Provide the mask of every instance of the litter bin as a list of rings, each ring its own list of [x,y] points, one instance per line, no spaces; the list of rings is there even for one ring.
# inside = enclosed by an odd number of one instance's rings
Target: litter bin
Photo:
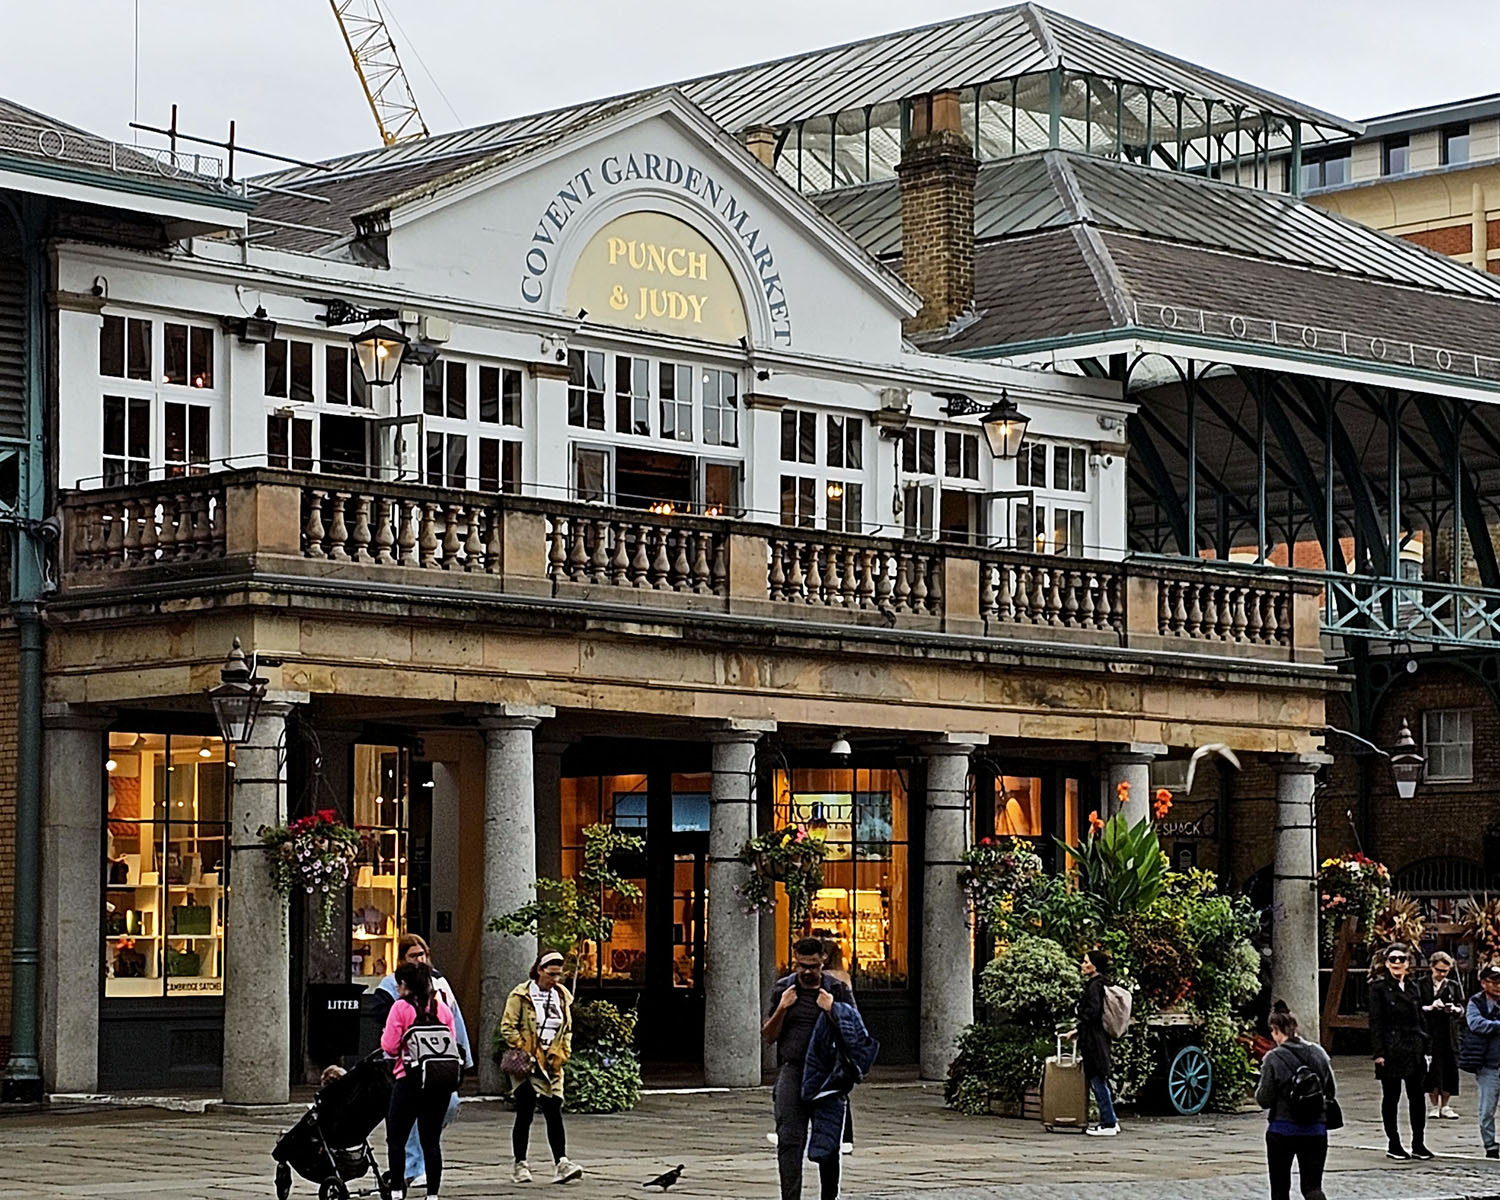
[[[310,1059],[321,1066],[336,1063],[359,1053],[361,1002],[365,989],[358,984],[311,984],[307,986],[308,1020],[307,1050]]]

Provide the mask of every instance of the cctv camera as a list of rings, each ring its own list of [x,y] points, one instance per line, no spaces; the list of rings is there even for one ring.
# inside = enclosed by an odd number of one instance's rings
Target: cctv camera
[[[61,539],[62,525],[58,517],[51,516],[38,523],[35,528],[35,535],[45,542],[54,543]]]
[[[563,348],[560,347],[556,349],[555,354],[556,361],[560,363],[565,362],[567,358],[567,351]]]

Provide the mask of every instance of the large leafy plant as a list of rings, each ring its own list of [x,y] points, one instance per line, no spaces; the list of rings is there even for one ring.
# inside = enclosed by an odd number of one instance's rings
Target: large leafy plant
[[[596,1113],[624,1112],[634,1108],[639,1098],[641,1087],[641,1064],[634,1044],[638,1013],[633,1009],[625,1010],[606,1000],[576,1002],[573,1008],[573,1054],[568,1063],[564,1105],[570,1111]]]
[[[608,898],[612,896],[627,903],[641,899],[641,888],[618,871],[616,858],[644,850],[644,838],[620,832],[609,825],[597,824],[583,828],[583,865],[576,879],[539,879],[536,884],[537,898],[511,912],[493,916],[486,925],[489,932],[536,937],[567,952],[570,966],[570,985],[576,983],[580,950],[589,943],[603,944],[612,937],[615,920]]]
[[[1122,816],[1116,815],[1096,828],[1078,845],[1070,845],[1059,839],[1057,845],[1071,856],[1078,870],[1080,888],[1095,898],[1104,917],[1108,918],[1148,908],[1162,893],[1168,868],[1154,828],[1147,817],[1132,825],[1127,824]]]
[[[981,1002],[1014,1025],[1028,1027],[1044,1035],[1072,1017],[1082,986],[1078,965],[1062,947],[1050,938],[1020,935],[1007,944],[981,971],[978,990]]]

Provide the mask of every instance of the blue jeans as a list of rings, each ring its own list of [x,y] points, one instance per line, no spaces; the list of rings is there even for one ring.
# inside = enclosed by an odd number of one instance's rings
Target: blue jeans
[[[412,1179],[425,1175],[425,1162],[419,1135],[419,1130],[414,1126],[407,1141],[405,1151],[405,1175],[407,1179]],[[456,1092],[451,1095],[442,1123],[444,1130],[455,1119],[459,1105],[459,1098]]]
[[[1483,1067],[1477,1072],[1478,1102],[1478,1118],[1479,1130],[1483,1144],[1486,1150],[1496,1146],[1495,1116],[1497,1105],[1500,1101],[1500,1068],[1490,1067]]]
[[[1118,1123],[1106,1077],[1101,1075],[1089,1077],[1088,1082],[1099,1109],[1101,1127],[1106,1128],[1113,1127]]]

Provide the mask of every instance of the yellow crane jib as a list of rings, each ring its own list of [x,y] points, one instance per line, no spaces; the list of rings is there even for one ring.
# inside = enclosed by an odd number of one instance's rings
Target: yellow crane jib
[[[423,138],[429,135],[377,0],[329,0],[383,141],[387,145]]]

